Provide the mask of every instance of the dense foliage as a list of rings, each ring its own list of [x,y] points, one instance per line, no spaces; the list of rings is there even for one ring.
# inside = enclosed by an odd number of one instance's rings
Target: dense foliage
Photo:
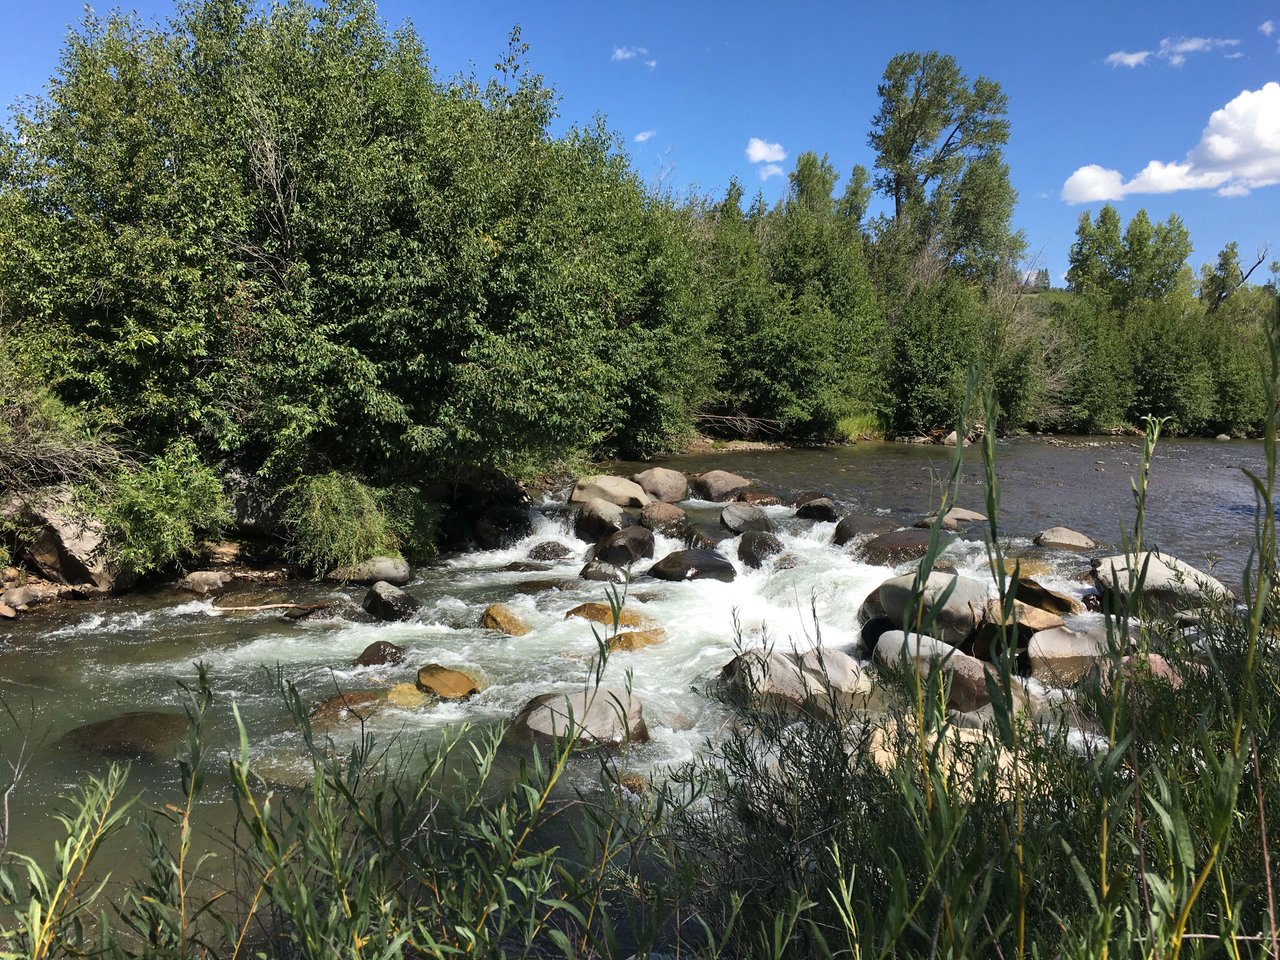
[[[366,496],[493,471],[524,476],[582,456],[672,450],[698,430],[819,441],[868,430],[894,436],[949,427],[965,369],[976,362],[995,386],[1006,426],[1078,431],[1124,428],[1147,414],[1169,416],[1175,432],[1249,434],[1262,423],[1254,359],[1276,287],[1252,285],[1233,244],[1197,279],[1186,265],[1191,240],[1177,217],[1156,225],[1140,210],[1124,229],[1113,207],[1082,218],[1064,294],[1024,266],[1025,239],[1011,227],[1016,196],[1002,152],[1009,135],[1006,95],[990,77],[967,78],[950,55],[904,52],[887,64],[868,138],[874,154],[844,179],[824,154],[800,153],[785,196],[772,207],[732,182],[723,196],[678,198],[645,186],[603,123],[555,134],[556,96],[530,68],[517,30],[490,80],[438,77],[412,28],[387,29],[370,0],[291,1],[265,7],[243,0],[183,0],[167,23],[90,12],[70,36],[46,93],[18,106],[0,142],[0,363],[20,363],[35,387],[23,402],[25,431],[58,409],[144,461],[189,440],[194,456],[223,475],[250,476],[269,498],[335,472],[367,487]],[[30,485],[51,472],[27,456],[23,479],[0,473],[2,486]]]

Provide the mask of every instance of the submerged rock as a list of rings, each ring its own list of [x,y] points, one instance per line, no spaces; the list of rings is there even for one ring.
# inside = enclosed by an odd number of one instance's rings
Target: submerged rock
[[[759,507],[779,505],[781,501],[776,494],[763,490],[746,489],[738,493],[735,499],[741,502]]]
[[[509,727],[506,737],[511,742],[550,745],[559,740],[571,738],[579,748],[617,749],[627,742],[638,743],[648,742],[650,735],[643,716],[643,706],[638,697],[624,689],[602,686],[570,693],[548,693],[533,698],[520,712]]]
[[[410,619],[418,608],[417,602],[402,590],[388,582],[381,581],[374,584],[365,595],[362,605],[364,610],[381,621],[400,621]]]
[[[747,531],[771,531],[773,526],[768,517],[760,508],[741,502],[734,502],[726,505],[721,512],[720,521],[725,528],[735,533],[743,533]]]
[[[635,475],[631,478],[652,500],[668,503],[676,503],[686,499],[688,492],[688,481],[684,474],[668,468],[654,467]]]
[[[758,570],[772,557],[782,552],[784,548],[783,543],[772,533],[765,531],[748,531],[741,536],[737,550],[739,559],[747,566]]]
[[[601,500],[622,507],[643,507],[649,504],[651,498],[638,483],[625,478],[607,475],[597,475],[578,480],[569,499],[569,503],[588,503],[594,500]]]
[[[607,604],[596,602],[588,602],[573,608],[565,614],[565,619],[580,618],[612,628],[614,624],[614,616],[612,608]],[[648,630],[657,627],[656,621],[625,606],[619,613],[618,626]]]
[[[409,582],[412,577],[412,570],[407,560],[401,557],[377,556],[353,565],[338,567],[328,572],[325,579],[338,582],[362,584],[373,584],[380,581],[395,586],[401,586]]]
[[[691,486],[693,491],[699,498],[715,502],[723,502],[731,500],[751,485],[751,481],[743,477],[721,470],[712,470],[693,479]]]
[[[404,648],[388,641],[378,640],[368,645],[353,662],[352,666],[359,667],[394,665],[401,663],[404,658],[405,652]]]
[[[609,652],[632,652],[663,642],[666,637],[665,631],[659,628],[654,629],[631,631],[619,633],[607,639],[606,645]]]
[[[364,721],[385,707],[387,702],[385,692],[376,690],[342,691],[330,697],[315,707],[309,715],[309,721],[313,727],[323,730],[348,722]]]
[[[491,605],[483,612],[480,622],[481,627],[503,633],[510,636],[522,636],[528,633],[531,628],[506,604],[499,603]]]
[[[527,559],[537,562],[551,562],[569,559],[576,555],[576,551],[564,544],[557,541],[545,541],[532,547],[527,555]]]
[[[476,680],[469,675],[461,671],[433,663],[422,667],[418,672],[416,682],[419,689],[426,693],[432,694],[443,700],[460,700],[467,699],[479,692],[479,686]]]
[[[187,732],[188,720],[185,715],[158,711],[134,711],[109,719],[86,724],[69,732],[63,739],[82,749],[113,758],[155,758],[173,752],[179,740]]]
[[[691,549],[672,552],[652,566],[648,572],[650,576],[669,581],[683,581],[699,579],[712,579],[729,582],[735,579],[736,572],[730,561],[720,554],[710,550]]]

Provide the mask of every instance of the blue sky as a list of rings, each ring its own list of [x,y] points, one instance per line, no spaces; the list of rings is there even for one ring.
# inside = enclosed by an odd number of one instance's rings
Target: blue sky
[[[787,170],[802,150],[826,152],[843,175],[856,163],[872,164],[866,133],[877,107],[876,84],[887,60],[898,51],[935,49],[955,55],[965,73],[997,79],[1009,96],[1012,133],[1007,155],[1020,197],[1015,223],[1027,232],[1032,254],[1060,278],[1079,213],[1112,198],[1126,219],[1142,206],[1156,219],[1177,211],[1192,231],[1194,265],[1213,258],[1225,241],[1238,240],[1245,255],[1270,242],[1272,260],[1280,256],[1280,2],[1254,2],[958,2],[798,3],[578,2],[538,3],[382,0],[379,11],[390,24],[411,18],[442,76],[474,68],[484,75],[504,51],[510,26],[520,23],[535,67],[559,92],[562,123],[587,122],[598,112],[624,137],[636,167],[651,181],[664,174],[675,190],[720,193],[732,174],[773,201],[785,190],[785,176],[769,175],[771,163]],[[0,0],[0,102],[39,90],[54,67],[66,27],[80,17],[83,4],[72,0]],[[152,18],[166,15],[169,2],[126,0],[122,6]]]

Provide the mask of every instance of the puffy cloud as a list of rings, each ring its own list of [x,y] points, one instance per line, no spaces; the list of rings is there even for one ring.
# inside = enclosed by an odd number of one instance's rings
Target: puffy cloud
[[[760,168],[759,175],[761,180],[767,180],[774,176],[783,176],[785,172],[784,168],[778,164],[774,163],[769,163]]]
[[[1211,115],[1198,143],[1183,160],[1167,163],[1153,159],[1134,177],[1126,181],[1119,171],[1092,164],[1078,168],[1062,187],[1062,200],[1072,204],[1123,199],[1130,194],[1156,194],[1199,189],[1216,189],[1220,197],[1246,196],[1251,190],[1280,183],[1280,83],[1272,81],[1255,91],[1244,91]]]
[[[786,159],[787,153],[780,143],[771,143],[757,137],[751,137],[746,148],[746,156],[751,163],[768,163],[775,164]]]
[[[644,60],[645,65],[651,69],[656,68],[658,61],[655,59],[650,59],[645,61]]]
[[[1280,22],[1273,20],[1268,20],[1259,25],[1258,29],[1265,37],[1271,37],[1280,27]]]
[[[635,58],[649,54],[647,48],[636,46],[622,46],[614,48],[611,58],[612,62],[634,60]]]
[[[1105,63],[1112,66],[1132,68],[1142,65],[1152,56],[1152,50],[1135,52],[1117,51],[1112,53],[1105,58]]]
[[[655,130],[647,130],[637,133],[633,138],[634,142],[638,143],[642,143],[652,138],[656,132]]]

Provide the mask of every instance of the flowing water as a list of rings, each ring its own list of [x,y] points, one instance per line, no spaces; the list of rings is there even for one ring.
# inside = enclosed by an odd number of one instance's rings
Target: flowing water
[[[597,647],[589,624],[564,613],[581,602],[604,599],[604,585],[579,580],[580,558],[534,572],[505,571],[539,541],[558,540],[580,553],[587,547],[568,532],[561,504],[551,497],[536,506],[534,535],[508,549],[454,555],[420,571],[407,589],[422,605],[414,620],[394,625],[347,619],[288,621],[275,612],[220,613],[217,607],[289,600],[341,600],[356,612],[364,590],[300,583],[244,588],[211,602],[169,588],[100,602],[53,604],[0,627],[0,690],[17,719],[0,743],[9,758],[25,736],[34,761],[12,800],[13,844],[22,851],[48,852],[56,801],[108,762],[58,739],[78,725],[139,709],[181,710],[179,679],[194,680],[194,661],[207,663],[217,696],[207,732],[215,751],[210,769],[221,772],[238,741],[229,705],[239,706],[256,764],[278,782],[306,774],[301,741],[277,692],[278,676],[297,685],[305,701],[318,702],[335,692],[412,682],[417,667],[432,662],[463,668],[484,682],[483,692],[466,702],[382,711],[369,721],[378,737],[432,741],[452,725],[502,723],[537,693],[581,689]],[[633,772],[649,772],[694,756],[727,720],[724,709],[698,692],[735,653],[735,641],[809,647],[820,633],[824,645],[853,650],[860,602],[892,571],[860,561],[856,548],[832,547],[833,524],[798,520],[789,506],[766,507],[795,566],[752,572],[737,561],[735,539],[719,547],[737,566],[737,580],[674,583],[638,578],[628,603],[660,623],[668,638],[659,645],[610,657],[603,682],[632,685],[642,702],[653,741],[632,750],[625,763]],[[1011,548],[1049,564],[1048,586],[1079,596],[1087,557],[1036,550],[1030,538],[1047,526],[1064,525],[1114,545],[1132,516],[1131,482],[1141,449],[1137,440],[1069,441],[1069,445],[1026,439],[1000,443],[1001,529]],[[1241,468],[1262,469],[1260,443],[1169,442],[1162,444],[1152,471],[1147,541],[1234,584],[1241,577],[1252,537],[1253,497]],[[862,443],[853,447],[689,455],[661,464],[691,473],[720,468],[744,474],[783,497],[807,490],[827,491],[850,512],[884,516],[906,525],[934,507],[953,451],[938,447]],[[154,801],[173,799],[178,769],[169,758],[136,761],[130,783]],[[477,626],[486,605],[507,602],[533,629],[523,637],[506,637]],[[407,648],[404,665],[354,669],[348,665],[368,644],[382,638]],[[975,538],[948,547],[948,557],[962,573],[988,580],[984,546]],[[958,504],[982,510],[985,496],[980,454],[968,450]],[[207,803],[214,822],[229,822],[225,779],[214,776]],[[696,520],[714,526],[719,507],[691,500],[684,505]],[[557,581],[558,588],[522,593],[532,581]],[[684,545],[659,536],[656,556]],[[616,464],[612,472],[630,474],[638,465]]]

